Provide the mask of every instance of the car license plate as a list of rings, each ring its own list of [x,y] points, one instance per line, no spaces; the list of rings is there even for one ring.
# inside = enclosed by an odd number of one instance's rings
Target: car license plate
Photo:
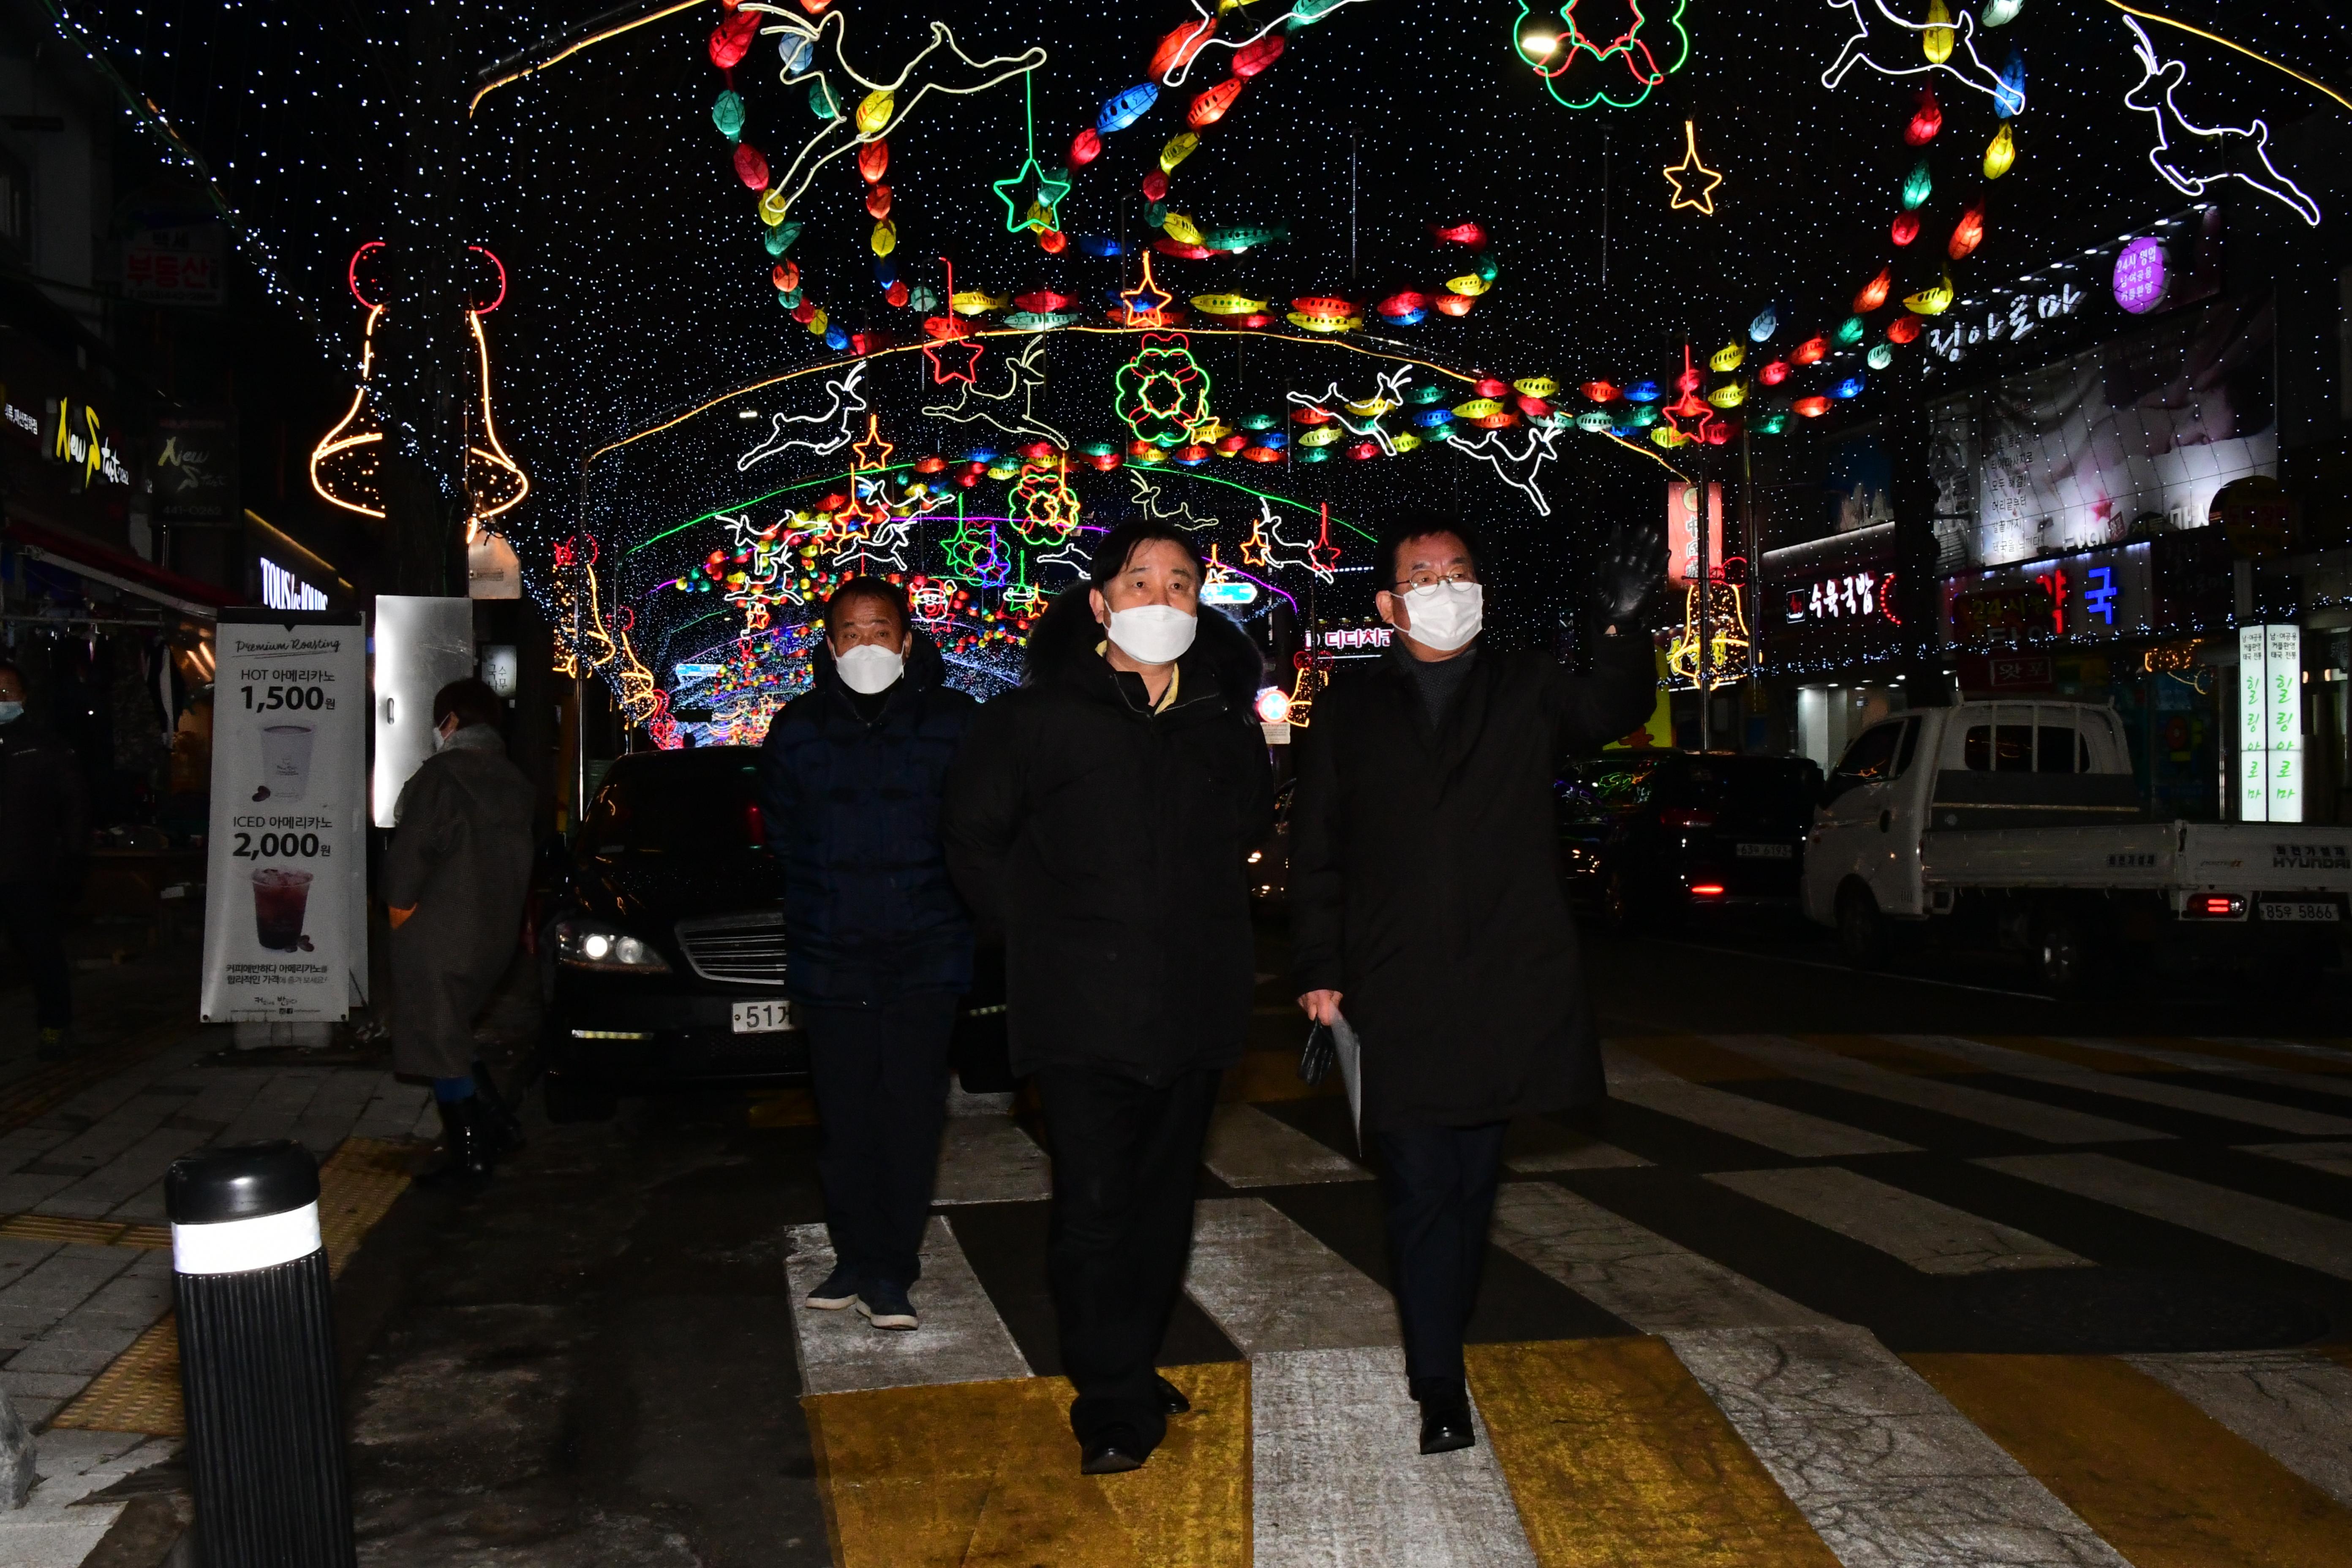
[[[789,1001],[755,1001],[732,1003],[732,1032],[738,1035],[789,1031],[793,1027]]]
[[[2260,906],[2262,918],[2266,921],[2335,922],[2342,918],[2336,904],[2321,901],[2298,901],[2294,902],[2265,902]]]
[[[1737,857],[1743,858],[1766,858],[1785,859],[1793,858],[1793,847],[1785,843],[1742,842],[1737,845]]]

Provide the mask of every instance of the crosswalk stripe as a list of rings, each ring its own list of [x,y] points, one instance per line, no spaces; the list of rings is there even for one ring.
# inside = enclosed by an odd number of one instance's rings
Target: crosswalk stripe
[[[1928,1381],[2138,1568],[2337,1568],[2352,1546],[2352,1513],[2167,1387],[2118,1359],[2069,1356],[1921,1355],[1910,1359]]]
[[[1498,1194],[1492,1237],[1495,1243],[1640,1331],[1772,1324],[1822,1324],[1825,1317],[1553,1183],[1531,1181],[1505,1184]]]
[[[2245,1081],[2264,1083],[2341,1100],[2352,1096],[2352,1079],[2246,1061],[2137,1041],[2105,1039],[2077,1041],[2069,1037],[2069,1043],[2094,1044],[2131,1058],[2179,1069],[2235,1078]],[[2136,1065],[2131,1070],[2147,1070]]]
[[[1402,1352],[1391,1346],[1271,1352],[1252,1356],[1254,1561],[1257,1568],[1353,1568],[1359,1564],[1409,1563],[1423,1568],[1538,1568],[1486,1430],[1474,1447],[1435,1457],[1416,1454],[1419,1414],[1408,1394]]]
[[[2128,1568],[2124,1559],[2042,1484],[1864,1329],[1842,1325],[1669,1332],[1668,1343],[1845,1568],[1979,1568],[1986,1563],[2054,1568]]]
[[[1990,1157],[1974,1161],[1977,1164],[2139,1214],[2343,1279],[2352,1279],[2352,1224],[2257,1195],[2241,1193],[2099,1153],[2078,1152]]]
[[[1196,1205],[1192,1250],[1183,1288],[1236,1347],[1252,1357],[1266,1352],[1390,1345],[1400,1337],[1395,1311],[1390,1294],[1290,1218],[1261,1198],[1205,1199]]]
[[[1168,1368],[1193,1403],[1193,1413],[1171,1423],[1166,1439],[1142,1470],[1110,1478],[1083,1478],[1066,1413],[1073,1390],[1063,1378],[1043,1378],[824,1394],[804,1400],[837,1568],[1134,1568],[1138,1564],[1184,1564],[1191,1568],[1249,1568],[1249,1376],[1244,1363]]]
[[[2294,1133],[2322,1135],[2352,1132],[2352,1119],[2123,1074],[2102,1072],[2054,1063],[2050,1058],[2005,1047],[1957,1036],[1900,1037],[2011,1076],[2116,1098],[2127,1099]]]
[[[2125,1358],[2343,1505],[2352,1509],[2352,1371],[2331,1360],[2298,1350],[2138,1355]]]
[[[1782,1037],[1765,1036],[1711,1036],[1725,1047],[1773,1067],[1786,1074],[2053,1143],[2089,1143],[2163,1138],[2169,1135],[2107,1118],[1931,1078],[1898,1072]]]
[[[1836,1560],[1663,1340],[1646,1337],[1469,1346],[1470,1383],[1536,1558],[1545,1568],[1836,1568]]]
[[[1042,1200],[1051,1196],[1050,1163],[1045,1152],[1017,1121],[999,1115],[950,1116],[944,1128],[933,1202],[942,1205]]]
[[[1712,1173],[1706,1179],[1883,1251],[1927,1274],[1965,1275],[2007,1269],[2089,1266],[2091,1261],[2043,1239],[1840,1167],[1812,1166],[1788,1169]]]
[[[2203,1044],[2250,1052],[2299,1058],[2310,1061],[2335,1065],[2338,1070],[2352,1072],[2352,1051],[2314,1042],[2295,1041],[2267,1037],[2215,1036],[2199,1037]]]
[[[879,1331],[869,1326],[854,1309],[824,1312],[803,1305],[803,1299],[829,1275],[836,1259],[823,1225],[793,1226],[793,1253],[787,1258],[790,1306],[806,1394],[1028,1377],[1032,1370],[980,1283],[944,1215],[931,1216],[920,1253],[922,1277],[910,1293],[923,1325],[915,1331]]]
[[[1798,1158],[1824,1158],[1915,1151],[1914,1145],[1761,1100],[1689,1081],[1628,1050],[1606,1045],[1603,1051],[1612,1097]]]
[[[2308,1168],[2340,1176],[2352,1177],[2352,1142],[2308,1142],[2240,1146],[2242,1151],[2303,1165]]]
[[[1226,1185],[1241,1189],[1287,1184],[1370,1180],[1370,1172],[1302,1131],[1250,1104],[1225,1104],[1215,1107],[1203,1152],[1203,1163]]]
[[[1506,1165],[1513,1171],[1532,1174],[1566,1171],[1635,1168],[1649,1166],[1654,1163],[1628,1151],[1597,1139],[1563,1139],[1559,1142],[1507,1155]]]

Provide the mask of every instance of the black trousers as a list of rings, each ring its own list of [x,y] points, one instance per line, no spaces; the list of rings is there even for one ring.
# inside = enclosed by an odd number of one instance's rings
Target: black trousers
[[[794,1013],[807,1037],[823,1142],[818,1161],[829,1235],[838,1261],[863,1278],[908,1288],[919,1277],[919,1246],[928,1221],[945,1115],[949,1046],[954,1022],[955,996],[930,993],[869,1005],[795,1005]]]
[[[42,1028],[70,1028],[72,1021],[71,970],[63,945],[63,912],[47,887],[37,883],[0,883],[0,923],[16,952],[29,969],[35,994],[37,1025]]]
[[[1195,1069],[1158,1089],[1121,1076],[1055,1065],[1034,1073],[1051,1146],[1055,1181],[1048,1257],[1065,1373],[1077,1390],[1069,1415],[1073,1431],[1084,1443],[1111,1426],[1130,1426],[1150,1448],[1166,1435],[1155,1384],[1155,1363],[1182,1279],[1191,1244],[1198,1167],[1221,1073],[1215,1069]]]
[[[1393,1291],[1402,1319],[1408,1375],[1416,1385],[1435,1379],[1458,1386],[1465,1376],[1464,1339],[1482,1275],[1507,1122],[1467,1127],[1420,1126],[1382,1131],[1377,1135],[1386,1169],[1384,1177]]]

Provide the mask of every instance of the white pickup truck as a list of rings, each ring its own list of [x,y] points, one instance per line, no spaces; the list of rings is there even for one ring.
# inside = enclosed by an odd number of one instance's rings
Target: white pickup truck
[[[2298,980],[2336,963],[2352,894],[2352,825],[2200,823],[2152,820],[2141,805],[2124,731],[2112,708],[2062,701],[1999,701],[1913,710],[1875,723],[1854,740],[1825,784],[1806,845],[1802,896],[1808,918],[1835,927],[1849,961],[1873,966],[1906,938],[1995,945],[2030,954],[2045,985],[2077,992],[2111,962],[2135,951],[2167,963],[2255,969],[2285,981]]]

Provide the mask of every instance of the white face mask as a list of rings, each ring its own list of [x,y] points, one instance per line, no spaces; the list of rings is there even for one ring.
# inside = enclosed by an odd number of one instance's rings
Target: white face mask
[[[902,654],[880,645],[867,644],[855,647],[835,655],[834,665],[843,680],[855,693],[870,696],[883,692],[903,677],[904,660]]]
[[[25,710],[24,703],[17,701],[0,700],[0,724],[10,723],[21,718]]]
[[[1402,596],[1409,622],[1406,631],[1415,641],[1440,652],[1454,652],[1478,635],[1483,626],[1483,590],[1477,583],[1441,583],[1413,587]]]
[[[1169,605],[1147,605],[1111,612],[1108,625],[1108,638],[1137,662],[1148,665],[1163,665],[1177,659],[1192,645],[1198,626],[1197,616]]]

